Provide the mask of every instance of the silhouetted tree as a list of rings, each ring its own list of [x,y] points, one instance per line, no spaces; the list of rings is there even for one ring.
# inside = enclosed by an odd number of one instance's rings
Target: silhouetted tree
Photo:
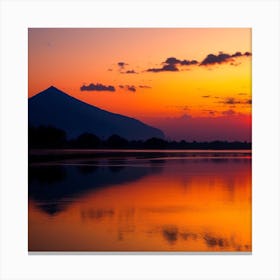
[[[129,142],[124,138],[120,137],[122,136],[117,135],[113,135],[109,137],[106,142],[106,145],[111,148],[123,148],[127,147]]]
[[[144,148],[144,144],[143,140],[133,140],[129,142],[129,148],[134,149],[142,149]]]
[[[57,148],[65,146],[66,142],[66,133],[64,130],[60,129],[50,126],[42,126],[44,125],[37,127],[30,126],[28,132],[28,139],[29,147],[32,148]]]
[[[203,150],[212,149],[216,150],[231,149],[251,149],[252,144],[249,142],[244,142],[236,141],[232,142],[216,140],[217,141],[203,142],[199,142],[195,141],[189,142],[182,140],[179,142],[173,141],[169,141],[159,138],[151,138],[145,141],[141,140],[134,140],[130,141],[118,135],[111,135],[106,141],[102,141],[96,135],[89,133],[83,133],[78,138],[67,141],[65,131],[51,126],[42,126],[44,125],[36,127],[30,126],[28,130],[28,138],[29,148],[73,148],[71,147],[80,148],[117,148],[140,149],[205,149]]]
[[[101,141],[96,135],[89,133],[83,133],[74,141],[74,145],[79,148],[95,148],[100,146],[101,142]]]
[[[164,140],[159,138],[154,137],[152,138],[151,138],[145,141],[145,146],[146,148],[161,149],[166,148],[168,144],[168,142]]]

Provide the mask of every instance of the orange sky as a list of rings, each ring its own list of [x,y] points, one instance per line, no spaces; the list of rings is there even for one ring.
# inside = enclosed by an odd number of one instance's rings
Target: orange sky
[[[251,29],[247,28],[145,28],[108,29],[102,28],[90,29],[31,28],[28,33],[29,47],[28,63],[29,67],[29,97],[34,95],[53,85],[67,93],[86,102],[109,111],[137,118],[150,124],[158,126],[171,138],[181,138],[168,130],[164,120],[174,120],[178,124],[185,115],[200,121],[211,119],[217,124],[225,119],[235,120],[237,126],[241,125],[244,129],[225,139],[234,140],[250,140],[251,131],[251,55],[243,55],[247,52],[251,53]],[[115,87],[115,91],[80,91],[81,86],[87,86],[92,83]],[[220,52],[232,56],[217,63],[200,64],[209,54],[213,54],[217,59]],[[173,64],[164,63],[170,56],[180,60],[197,61],[197,63],[186,66],[179,63]],[[165,66],[174,67],[179,71],[162,71]],[[118,62],[123,62],[125,66],[119,67]],[[221,136],[213,134],[209,139]],[[236,52],[240,51],[241,55],[233,56]],[[186,123],[182,122],[180,127],[185,127]],[[137,73],[125,73],[132,70]]]

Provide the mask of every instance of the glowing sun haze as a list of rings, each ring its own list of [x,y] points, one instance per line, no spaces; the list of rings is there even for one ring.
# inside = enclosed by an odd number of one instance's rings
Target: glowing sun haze
[[[113,112],[136,118],[163,130],[168,139],[196,141],[226,140],[251,141],[251,29],[247,28],[94,28],[75,29],[52,28],[30,28],[28,32],[28,72],[29,86],[28,93],[30,97],[53,85],[76,98],[103,109]]]

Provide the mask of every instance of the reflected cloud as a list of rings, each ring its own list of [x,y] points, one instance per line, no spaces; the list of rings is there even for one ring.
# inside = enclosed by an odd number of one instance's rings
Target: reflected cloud
[[[145,212],[154,213],[178,213],[190,210],[194,210],[191,207],[187,206],[175,206],[177,207],[171,206],[165,206],[161,207],[153,207],[145,208],[141,209]]]
[[[168,225],[170,226],[163,226],[162,230],[162,234],[165,239],[170,245],[174,245],[177,241],[181,240],[186,241],[194,241],[198,239],[200,234],[186,231],[180,231],[178,227],[173,225]]]
[[[105,218],[110,218],[114,216],[115,212],[115,210],[113,209],[104,209],[98,208],[100,209],[90,208],[92,209],[83,210],[82,209],[80,214],[83,221],[84,220],[88,219],[95,220],[102,220]]]
[[[190,240],[188,239],[196,240],[198,237],[198,235],[194,233],[188,232],[183,232],[181,233],[180,234],[181,238],[185,240]]]
[[[229,245],[227,239],[225,239],[218,237],[212,236],[208,234],[207,234],[203,236],[203,238],[208,247],[216,247],[216,246],[224,248],[224,247],[228,247]]]
[[[245,251],[249,252],[252,250],[252,246],[248,244],[244,244],[244,245],[237,242],[234,236],[232,236],[229,238],[225,238],[217,236],[216,236],[213,234],[207,233],[203,235],[203,239],[209,248],[221,250],[221,249],[225,250],[229,248],[233,249],[235,251]]]
[[[252,250],[252,246],[249,244],[242,244],[236,240],[234,236],[228,238],[210,233],[195,232],[183,230],[181,230],[175,225],[164,225],[160,231],[165,240],[171,245],[176,245],[174,244],[181,241],[186,242],[199,242],[203,241],[209,249],[206,251],[245,251],[249,252]],[[151,230],[146,233],[154,235],[158,233],[158,230]]]
[[[118,213],[118,240],[121,241],[125,239],[126,239],[127,236],[135,233],[135,227],[136,229],[135,222],[135,208],[123,208],[125,209],[121,209]]]
[[[178,228],[175,226],[168,226],[162,229],[162,234],[166,241],[171,245],[172,245],[177,242],[178,236]]]

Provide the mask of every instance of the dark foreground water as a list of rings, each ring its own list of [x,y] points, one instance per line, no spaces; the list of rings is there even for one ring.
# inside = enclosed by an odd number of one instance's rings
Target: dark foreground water
[[[122,153],[90,158],[59,159],[48,163],[32,163],[29,167],[29,202],[28,241],[29,251],[167,251],[194,252],[237,251],[251,252],[251,152],[223,152],[213,151],[205,153],[197,151],[193,152],[143,152],[137,154],[122,152]]]

